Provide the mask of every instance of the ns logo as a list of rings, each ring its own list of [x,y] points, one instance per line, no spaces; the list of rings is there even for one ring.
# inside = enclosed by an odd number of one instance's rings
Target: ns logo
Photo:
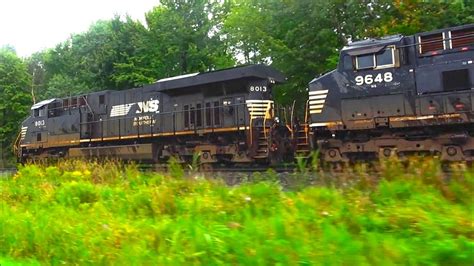
[[[153,99],[148,100],[150,101],[137,102],[138,108],[136,111],[136,114],[139,114],[152,112],[159,113],[159,100],[157,99],[153,100]]]

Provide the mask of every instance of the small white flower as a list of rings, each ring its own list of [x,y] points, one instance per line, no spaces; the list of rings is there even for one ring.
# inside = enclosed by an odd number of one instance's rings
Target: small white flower
[[[245,196],[245,200],[248,201],[246,202],[251,201],[251,197],[247,196],[246,198]]]

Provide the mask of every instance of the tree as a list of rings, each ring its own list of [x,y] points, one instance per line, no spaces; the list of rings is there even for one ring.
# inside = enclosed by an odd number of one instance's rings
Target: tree
[[[447,27],[465,24],[474,23],[474,2],[471,0],[465,0],[443,1],[439,0],[427,1],[405,1],[399,0],[395,1],[383,0],[379,4],[374,6],[374,12],[380,14],[378,24],[370,23],[368,31],[372,37],[381,36],[389,34],[403,34],[408,35],[420,32],[432,30]]]
[[[114,33],[112,45],[118,52],[118,56],[113,63],[113,72],[110,79],[115,83],[118,88],[131,88],[154,82],[157,77],[157,75],[151,66],[150,61],[155,60],[160,61],[160,59],[153,58],[149,58],[149,48],[153,45],[147,43],[148,31],[140,22],[131,20],[133,19],[127,17],[125,22],[115,19],[113,20],[111,25]]]
[[[28,73],[26,64],[18,57],[13,49],[6,47],[0,48],[0,164],[7,164],[13,162],[12,149],[12,145],[19,130],[18,126],[26,116],[31,105],[31,96],[29,92],[29,87],[31,83],[31,79]]]
[[[165,77],[194,72],[206,71],[233,66],[234,62],[224,42],[219,34],[226,14],[228,9],[228,5],[219,1],[204,0],[186,1],[181,1],[163,0],[159,6],[155,8],[146,15],[146,19],[149,30],[147,42],[149,45],[147,52],[152,62],[149,62],[151,67],[159,77]]]
[[[32,98],[33,102],[35,102],[39,99],[43,98],[43,94],[45,91],[45,77],[44,56],[44,52],[38,52],[33,54],[28,58],[26,58],[25,62],[28,68],[28,73],[30,74],[32,81],[30,85],[30,91]]]
[[[146,29],[140,22],[134,21],[129,17],[117,16],[110,20],[96,22],[86,32],[73,35],[69,38],[55,47],[35,54],[28,59],[30,73],[34,78],[34,83],[39,99],[43,99],[55,97],[61,97],[93,91],[108,89],[126,89],[149,83],[155,79],[151,77],[149,68],[136,64],[136,57],[146,53],[145,40]]]

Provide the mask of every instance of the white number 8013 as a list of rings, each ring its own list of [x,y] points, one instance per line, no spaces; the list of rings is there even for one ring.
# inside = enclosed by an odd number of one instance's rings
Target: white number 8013
[[[265,86],[250,86],[250,91],[262,92],[266,92],[267,91],[267,87]]]

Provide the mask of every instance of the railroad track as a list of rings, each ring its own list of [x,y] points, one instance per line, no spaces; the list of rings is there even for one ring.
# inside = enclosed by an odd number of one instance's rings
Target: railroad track
[[[16,173],[17,169],[15,168],[0,168],[0,177],[4,177],[12,175],[15,173]]]
[[[231,167],[223,165],[215,165],[211,166],[207,165],[196,166],[184,165],[182,166],[185,172],[192,173],[192,172],[209,173],[247,173],[261,172],[272,171],[279,173],[289,172],[293,172],[297,169],[295,165],[291,164],[290,165],[278,166],[231,166]],[[169,164],[142,164],[137,166],[139,169],[145,171],[169,171]]]

